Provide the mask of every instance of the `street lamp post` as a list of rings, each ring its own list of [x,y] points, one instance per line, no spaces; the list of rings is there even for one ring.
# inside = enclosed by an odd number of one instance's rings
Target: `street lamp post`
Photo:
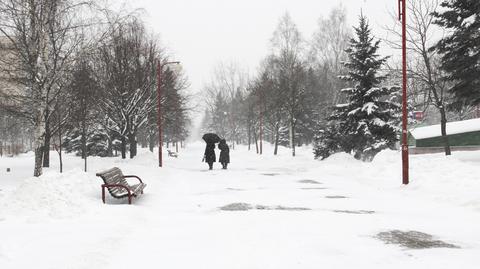
[[[406,40],[406,0],[398,0],[399,19],[402,23],[402,72],[403,76],[402,95],[402,183],[406,185],[409,184],[409,159],[407,129],[408,125],[407,118],[407,77]]]
[[[163,142],[162,135],[163,137],[162,128],[162,109],[161,104],[162,88],[162,70],[164,66],[171,64],[180,64],[180,62],[167,62],[162,64],[158,59],[157,66],[157,98],[158,103],[157,108],[158,112],[157,121],[159,140],[159,148],[158,155],[159,163],[159,167],[163,167],[163,157],[162,150]]]

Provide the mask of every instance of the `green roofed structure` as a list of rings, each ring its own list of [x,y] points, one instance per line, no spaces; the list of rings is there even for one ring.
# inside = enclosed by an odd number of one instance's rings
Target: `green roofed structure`
[[[467,151],[480,150],[480,118],[474,119],[447,123],[447,129],[446,127],[447,134],[452,151]],[[434,125],[414,128],[409,130],[409,140],[410,152],[414,154],[430,153],[443,152],[443,141],[441,135],[441,131],[440,124]]]

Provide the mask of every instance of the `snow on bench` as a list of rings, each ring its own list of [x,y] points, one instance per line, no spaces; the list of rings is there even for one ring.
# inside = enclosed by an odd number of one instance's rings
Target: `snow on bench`
[[[97,173],[96,176],[101,177],[104,183],[101,185],[102,189],[102,200],[105,204],[105,187],[109,192],[115,199],[121,199],[127,197],[130,205],[132,201],[132,197],[136,197],[140,194],[143,194],[143,190],[147,185],[137,176],[133,175],[129,175],[125,176],[119,168],[115,167],[108,170],[101,172]],[[139,184],[131,185],[127,182],[126,178],[135,178],[139,180]]]

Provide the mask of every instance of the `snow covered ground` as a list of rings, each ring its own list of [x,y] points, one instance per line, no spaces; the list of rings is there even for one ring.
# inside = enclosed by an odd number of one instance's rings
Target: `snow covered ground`
[[[259,156],[242,148],[231,151],[232,162],[230,169],[207,171],[206,164],[202,163],[203,143],[195,143],[182,150],[178,159],[166,158],[164,169],[156,168],[156,154],[142,151],[135,160],[122,160],[118,158],[89,158],[89,173],[81,172],[82,160],[67,154],[64,174],[58,173],[56,154],[52,153],[52,167],[39,179],[31,178],[33,156],[28,154],[15,158],[0,158],[0,269],[19,268],[77,269],[84,268],[185,268],[212,269],[289,268],[478,268],[480,251],[480,201],[479,152],[456,152],[449,159],[441,154],[411,156],[411,185],[401,186],[399,152],[383,152],[371,163],[362,163],[345,154],[338,154],[322,162],[313,160],[310,148],[300,148],[296,158],[290,157],[287,149],[282,149],[279,156],[265,155]],[[148,185],[143,196],[130,205],[109,197],[105,206],[101,201],[100,179],[94,173],[117,165],[127,174],[138,174]],[[394,230],[423,232],[459,248],[436,248],[416,249],[394,244],[387,244],[376,238],[377,234]],[[227,208],[251,210],[224,211],[219,208]],[[13,172],[5,173],[8,166]]]

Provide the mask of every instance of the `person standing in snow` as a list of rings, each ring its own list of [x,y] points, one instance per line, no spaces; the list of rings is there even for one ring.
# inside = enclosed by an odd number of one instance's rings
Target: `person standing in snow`
[[[216,162],[215,148],[215,144],[213,143],[207,143],[205,151],[203,160],[208,163],[209,167],[209,171],[213,169],[213,163]]]
[[[219,161],[222,165],[223,170],[224,169],[227,169],[227,166],[230,161],[229,151],[229,147],[227,144],[225,139],[221,139],[218,145],[218,147],[220,150],[220,154]]]

